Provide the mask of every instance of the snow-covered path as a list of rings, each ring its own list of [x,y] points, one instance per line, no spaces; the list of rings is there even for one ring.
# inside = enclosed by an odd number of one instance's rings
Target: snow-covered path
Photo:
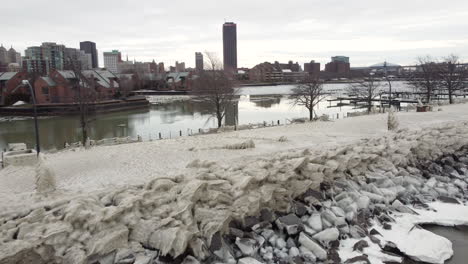
[[[144,183],[153,178],[180,174],[185,172],[187,164],[196,159],[214,161],[223,164],[241,164],[258,156],[264,156],[283,151],[302,148],[323,149],[334,145],[348,143],[364,138],[379,136],[387,132],[386,122],[387,114],[355,117],[327,122],[318,122],[240,131],[156,141],[113,146],[97,147],[87,150],[78,150],[64,151],[46,155],[47,164],[56,174],[59,189],[83,191],[92,191],[116,185],[135,184]],[[443,106],[443,110],[429,113],[401,112],[397,114],[400,124],[400,128],[415,130],[452,121],[468,121],[468,103],[448,106]],[[0,197],[14,194],[27,193],[33,191],[34,185],[34,170],[30,168],[18,168],[10,167],[0,171]],[[227,144],[239,143],[251,139],[255,142],[256,147],[252,149],[240,150],[225,150],[219,148]],[[285,143],[277,140],[283,135],[288,139]]]

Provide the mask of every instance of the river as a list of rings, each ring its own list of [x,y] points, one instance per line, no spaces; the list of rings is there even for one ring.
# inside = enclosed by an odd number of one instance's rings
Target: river
[[[196,132],[200,129],[216,128],[216,119],[210,115],[208,106],[204,103],[188,99],[182,100],[176,99],[152,105],[146,110],[113,113],[98,115],[90,125],[89,134],[91,139],[99,140],[104,138],[128,136],[133,137],[141,136],[143,140],[158,139],[161,132],[162,138],[178,137],[181,130],[183,135]],[[257,123],[276,123],[284,124],[294,118],[301,118],[308,117],[308,110],[301,106],[293,106],[288,96],[294,85],[281,85],[277,86],[244,87],[239,90],[240,97],[227,112],[225,125]],[[44,150],[62,149],[65,143],[78,142],[80,138],[80,131],[79,118],[75,116],[63,116],[59,117],[41,118],[39,124],[41,147]],[[34,147],[34,130],[33,121],[29,118],[4,118],[0,123],[0,149],[5,149],[8,143],[21,142],[27,143],[28,147]],[[318,115],[326,114],[335,118],[343,118],[350,112],[357,111],[350,106],[329,108],[330,102],[322,101],[315,110]],[[348,84],[327,84],[324,89],[336,92],[345,89]],[[393,86],[395,90],[404,89],[405,84],[396,82]],[[335,102],[330,106],[336,106]]]

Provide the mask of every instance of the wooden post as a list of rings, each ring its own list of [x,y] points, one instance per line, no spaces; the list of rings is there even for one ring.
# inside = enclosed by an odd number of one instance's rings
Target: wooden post
[[[277,121],[278,127],[280,124],[280,120]]]
[[[162,139],[162,136],[160,131],[159,134],[159,139]]]

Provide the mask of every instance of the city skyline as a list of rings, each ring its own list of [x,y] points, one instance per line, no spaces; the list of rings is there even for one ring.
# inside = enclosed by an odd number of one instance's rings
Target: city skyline
[[[418,56],[430,55],[438,57],[454,53],[466,62],[468,51],[468,34],[465,29],[468,23],[464,18],[468,12],[468,3],[458,0],[452,1],[450,6],[440,8],[438,1],[395,1],[391,3],[376,3],[369,1],[359,1],[351,3],[336,1],[324,3],[320,1],[298,1],[293,5],[275,6],[266,1],[226,3],[222,8],[209,1],[199,4],[194,4],[187,1],[178,1],[181,7],[176,17],[168,3],[155,4],[149,1],[142,1],[137,5],[130,1],[124,1],[118,5],[109,5],[109,1],[92,2],[92,10],[78,9],[71,14],[57,11],[68,8],[71,3],[62,3],[42,12],[32,12],[43,7],[35,1],[21,1],[3,3],[4,19],[2,26],[2,40],[4,47],[12,45],[23,54],[26,47],[38,45],[43,42],[54,42],[78,49],[80,41],[89,40],[95,42],[99,51],[99,64],[103,66],[102,52],[118,49],[139,61],[162,61],[171,66],[177,61],[191,62],[186,66],[194,67],[193,54],[197,51],[214,51],[222,59],[222,36],[220,28],[224,21],[234,21],[238,26],[238,67],[251,67],[265,61],[297,61],[301,64],[314,60],[324,65],[332,56],[343,55],[351,57],[351,66],[366,66],[386,60],[397,64],[413,64]],[[96,23],[103,20],[112,21],[97,27]],[[22,10],[22,17],[16,14],[18,9]],[[262,10],[266,10],[260,18],[257,14]],[[54,28],[54,30],[42,30],[45,28]],[[284,16],[295,13],[294,17]]]

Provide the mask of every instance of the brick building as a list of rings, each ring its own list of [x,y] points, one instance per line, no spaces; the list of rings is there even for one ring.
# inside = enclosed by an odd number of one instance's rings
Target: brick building
[[[334,56],[336,57],[331,57],[332,61],[326,64],[325,69],[326,72],[340,74],[346,74],[350,72],[350,68],[349,57],[341,56]]]
[[[308,73],[311,76],[315,77],[319,77],[320,73],[320,63],[316,62],[313,59],[312,61],[308,63],[304,63],[304,71]]]
[[[64,103],[72,103],[77,102],[79,98],[78,89],[78,79],[73,71],[60,71],[52,69],[48,76],[36,76],[31,84],[35,92],[37,104]],[[119,89],[119,85],[117,76],[106,70],[84,70],[81,77],[84,82],[84,86],[90,94],[90,100],[99,101],[112,99]],[[0,90],[1,98],[0,102],[4,105],[8,105],[19,100],[30,101],[30,92],[28,88],[21,85],[21,80],[30,79],[33,77],[30,73],[24,72],[13,73],[9,72],[4,73],[0,73]],[[16,91],[14,91],[17,86],[21,86]]]

